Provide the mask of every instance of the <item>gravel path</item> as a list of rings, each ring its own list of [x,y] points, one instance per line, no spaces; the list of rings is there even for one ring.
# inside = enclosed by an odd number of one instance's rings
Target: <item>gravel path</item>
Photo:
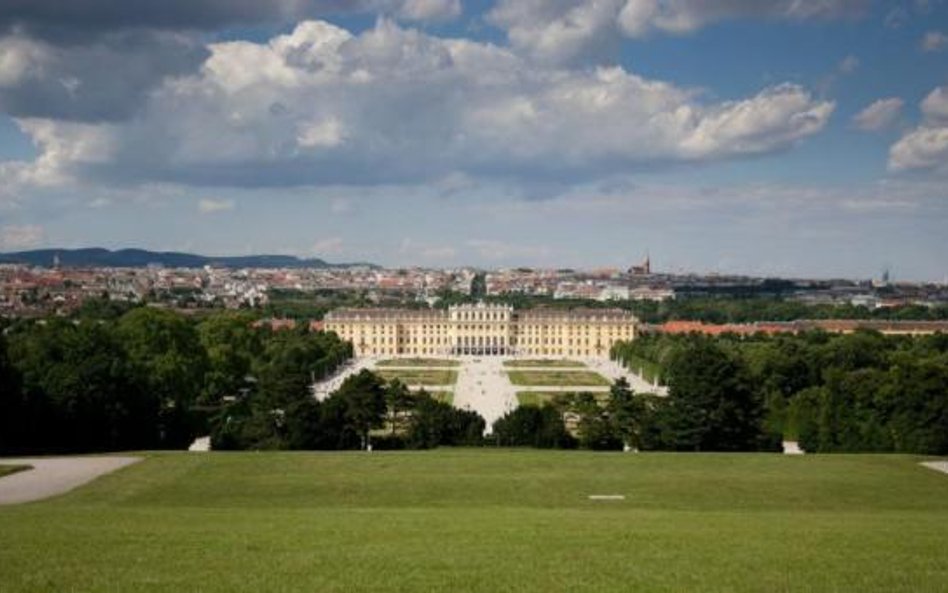
[[[635,393],[653,393],[660,396],[667,396],[667,387],[651,384],[635,373],[624,367],[614,361],[607,359],[593,358],[583,360],[589,368],[603,375],[611,381],[624,376]]]
[[[948,473],[948,461],[934,461],[932,462],[922,462],[921,465],[934,470],[946,473]]]
[[[91,481],[98,477],[139,461],[140,457],[114,456],[102,457],[52,457],[30,458],[0,458],[0,465],[30,465],[33,469],[19,472],[0,478],[0,505],[21,503],[44,499],[67,492]]]
[[[521,390],[546,391],[609,391],[607,386],[593,388],[579,387],[543,387],[515,386],[509,381],[506,370],[566,371],[592,371],[600,373],[611,381],[619,377],[625,377],[635,392],[666,395],[666,388],[653,385],[613,361],[598,358],[582,359],[586,367],[568,368],[537,368],[526,369],[504,368],[503,362],[511,357],[487,356],[466,356],[453,358],[462,363],[457,367],[437,367],[437,370],[454,370],[458,372],[458,381],[453,387],[454,395],[453,406],[476,411],[486,420],[488,433],[494,421],[517,406],[516,391]],[[311,387],[316,398],[322,401],[338,388],[346,378],[364,369],[376,370],[377,356],[354,359],[335,374]],[[424,386],[429,391],[450,391],[453,386]],[[387,366],[383,370],[413,369],[426,368],[407,364],[403,367]]]
[[[509,380],[503,367],[501,357],[464,358],[455,388],[454,407],[473,410],[480,414],[486,421],[486,432],[491,432],[492,423],[517,406],[516,390]]]

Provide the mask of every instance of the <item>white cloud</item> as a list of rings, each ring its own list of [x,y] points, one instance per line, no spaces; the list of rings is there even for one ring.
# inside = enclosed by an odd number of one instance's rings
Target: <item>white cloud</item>
[[[921,50],[925,52],[937,52],[948,46],[948,35],[939,31],[928,31],[923,37],[920,43]]]
[[[859,129],[865,131],[880,131],[886,129],[896,121],[900,114],[904,105],[904,101],[900,98],[893,97],[877,100],[869,105],[853,117],[853,123]]]
[[[233,210],[235,206],[235,201],[227,199],[201,198],[198,202],[198,211],[203,214],[210,214]]]
[[[448,20],[456,18],[461,15],[462,11],[461,0],[403,0],[396,9],[397,16],[406,20],[423,21]]]
[[[691,90],[639,76],[620,67],[591,69],[539,66],[511,51],[487,43],[439,38],[383,20],[374,28],[356,36],[325,22],[306,22],[266,43],[229,42],[210,45],[211,56],[196,75],[167,79],[133,121],[104,124],[79,124],[46,119],[20,120],[21,128],[32,137],[41,153],[29,172],[47,180],[65,180],[74,176],[132,182],[172,182],[195,185],[261,186],[401,183],[485,175],[533,178],[548,176],[549,171],[575,178],[638,166],[687,161],[735,158],[783,150],[823,129],[835,106],[794,84],[777,85],[740,101],[714,102]]]
[[[593,1],[571,0],[501,0],[488,15],[488,21],[506,31],[511,45],[518,50],[540,60],[552,62],[564,62],[601,49],[617,36],[616,19],[623,0],[599,0]]]
[[[335,255],[344,252],[344,243],[342,238],[338,237],[328,237],[319,240],[314,243],[312,247],[312,253],[317,256],[324,255]]]
[[[488,14],[488,21],[504,30],[513,46],[528,55],[547,61],[566,61],[602,50],[621,35],[633,38],[646,37],[654,33],[686,34],[719,22],[740,19],[761,19],[799,22],[853,17],[862,14],[871,3],[867,0],[826,0],[812,1],[790,0],[500,0]]]
[[[920,106],[924,119],[920,125],[906,134],[890,147],[889,158],[889,168],[894,171],[925,169],[948,172],[948,87],[942,86],[935,89],[925,97]]]
[[[758,0],[627,0],[619,18],[623,30],[632,37],[640,37],[655,31],[680,34],[689,33],[714,23],[734,19],[758,19],[796,21],[821,20],[852,17],[862,14],[870,4],[865,0],[827,0],[811,1],[789,0],[772,0],[765,2]]]
[[[37,247],[43,243],[45,236],[45,232],[43,227],[38,225],[7,225],[0,228],[0,249],[5,251],[14,250],[23,250]]]
[[[948,86],[942,86],[936,88],[928,94],[921,103],[921,109],[924,116],[929,120],[945,123],[948,122]]]
[[[889,161],[890,168],[895,171],[901,171],[915,169],[945,169],[948,164],[948,127],[938,127],[923,125],[913,130],[903,137],[890,148]]]
[[[300,125],[296,140],[300,147],[307,148],[331,148],[337,146],[343,142],[345,138],[345,132],[341,123],[337,118],[330,118],[325,120],[314,122],[304,122]]]

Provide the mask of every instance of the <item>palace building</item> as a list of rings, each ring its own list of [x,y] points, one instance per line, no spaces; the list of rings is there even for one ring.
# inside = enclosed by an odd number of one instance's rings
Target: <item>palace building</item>
[[[516,311],[511,306],[479,303],[451,306],[447,310],[373,309],[340,309],[328,313],[324,320],[324,328],[351,342],[356,356],[438,355],[555,356],[608,357],[612,345],[617,341],[634,339],[636,319],[631,313],[617,309],[536,309]]]

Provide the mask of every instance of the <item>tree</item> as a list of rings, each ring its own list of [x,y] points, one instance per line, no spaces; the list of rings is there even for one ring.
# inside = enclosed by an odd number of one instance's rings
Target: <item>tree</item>
[[[385,391],[385,395],[389,416],[389,422],[391,430],[391,434],[394,436],[400,420],[403,414],[411,409],[414,403],[414,398],[406,385],[396,378],[391,381],[387,386]]]
[[[634,394],[625,378],[621,377],[615,381],[610,389],[609,398],[606,405],[606,416],[615,436],[619,438],[624,445],[637,449],[642,448],[642,437],[643,421],[645,413],[645,404],[642,399]]]
[[[162,430],[164,443],[172,447],[183,447],[190,443],[196,431],[192,425],[191,408],[197,399],[204,383],[204,375],[208,367],[206,353],[200,342],[196,331],[190,322],[177,313],[156,308],[144,307],[130,311],[119,319],[117,330],[132,365],[138,375],[138,382],[162,403]]]
[[[527,446],[539,448],[575,448],[576,440],[567,432],[562,415],[557,409],[551,406],[520,406],[494,422],[493,433],[499,445],[504,446]]]
[[[435,400],[423,390],[413,396],[408,418],[408,425],[405,437],[405,446],[414,449],[426,449],[441,446],[467,446],[480,445],[486,424],[483,418],[475,412],[455,408],[449,404]]]
[[[88,451],[151,448],[159,444],[159,400],[139,382],[139,377],[128,358],[121,342],[109,326],[96,322],[72,322],[51,319],[42,324],[30,324],[12,335],[10,353],[23,379],[23,405],[19,422],[24,426],[25,448],[37,451]]]
[[[746,368],[741,361],[707,338],[695,337],[675,353],[668,365],[669,405],[668,414],[670,446],[678,450],[695,450],[749,451],[758,449],[766,442],[763,427],[763,401],[753,388]]]
[[[22,430],[27,412],[23,402],[20,377],[18,372],[9,359],[6,340],[1,330],[0,333],[0,453],[14,452],[23,445],[24,436]]]
[[[381,427],[384,423],[386,411],[385,390],[384,382],[376,375],[370,371],[363,369],[360,373],[348,377],[342,384],[339,389],[330,399],[337,398],[345,404],[342,416],[343,424],[359,435],[361,448],[367,448],[369,444],[369,433],[371,429]]]
[[[224,396],[237,396],[246,386],[246,378],[251,375],[254,361],[261,356],[263,349],[263,339],[261,330],[253,327],[254,316],[244,313],[233,313],[229,312],[212,316],[200,323],[197,329],[200,342],[207,354],[208,366],[204,381],[202,396],[204,402],[214,404],[219,403]]]

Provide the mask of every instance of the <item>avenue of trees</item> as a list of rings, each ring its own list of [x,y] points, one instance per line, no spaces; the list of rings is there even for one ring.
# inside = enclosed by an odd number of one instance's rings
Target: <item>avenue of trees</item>
[[[653,419],[643,434],[644,448],[668,448],[684,450],[768,449],[781,438],[797,441],[808,452],[890,451],[929,454],[948,454],[948,334],[916,337],[887,336],[874,332],[862,331],[846,335],[832,335],[821,332],[791,335],[740,337],[729,334],[715,339],[701,336],[646,336],[615,346],[612,356],[633,368],[644,369],[669,387],[669,398],[650,402]]]

